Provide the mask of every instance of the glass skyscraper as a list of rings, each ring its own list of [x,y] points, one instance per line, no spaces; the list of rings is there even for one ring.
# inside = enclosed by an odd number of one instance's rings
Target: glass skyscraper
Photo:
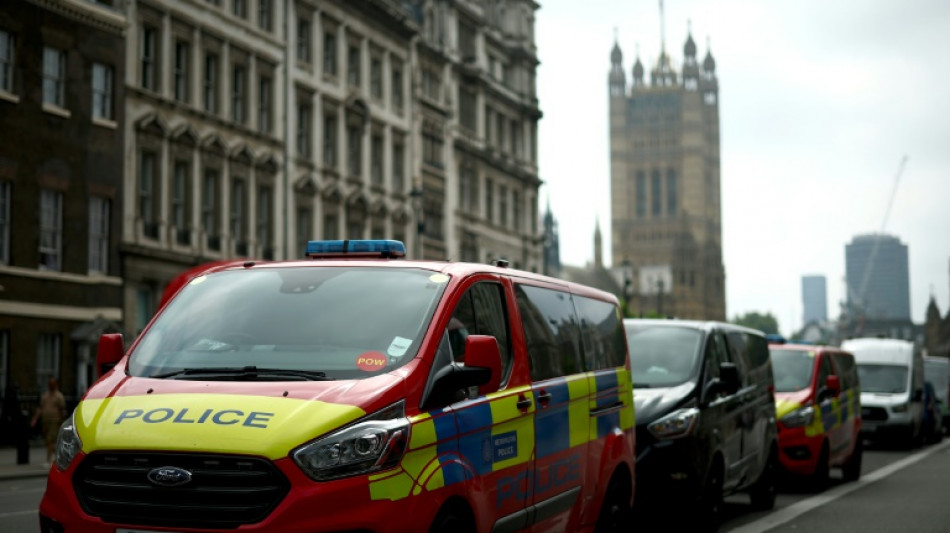
[[[846,247],[846,276],[848,292],[847,297],[848,306],[853,316],[868,319],[911,319],[910,307],[908,247],[896,237],[884,234],[856,235]]]

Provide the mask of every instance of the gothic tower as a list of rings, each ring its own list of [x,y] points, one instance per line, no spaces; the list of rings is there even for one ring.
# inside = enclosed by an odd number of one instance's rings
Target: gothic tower
[[[633,286],[632,311],[636,314],[657,313],[685,318],[722,320],[726,319],[725,300],[725,275],[722,259],[718,85],[713,57],[709,49],[701,64],[697,59],[697,46],[688,30],[681,73],[677,73],[663,43],[648,83],[644,80],[644,68],[637,51],[631,86],[626,85],[619,45],[615,44],[611,54],[611,69],[608,77],[611,169],[611,245],[613,264],[632,268]]]

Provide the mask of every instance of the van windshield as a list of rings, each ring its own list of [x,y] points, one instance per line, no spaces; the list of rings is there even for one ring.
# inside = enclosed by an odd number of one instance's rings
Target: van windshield
[[[907,389],[907,381],[908,371],[907,366],[879,364],[859,364],[858,369],[861,391],[865,392],[888,393],[904,393]]]
[[[776,392],[791,392],[805,389],[810,385],[815,364],[815,355],[814,351],[778,349],[771,349],[770,354],[773,366],[775,388]]]
[[[184,379],[248,379],[265,380],[310,379],[359,379],[390,371],[413,358],[450,277],[422,269],[306,266],[300,267],[246,269],[219,272],[195,278],[168,304],[140,340],[130,357],[129,371],[132,376]]]
[[[625,324],[625,326],[635,387],[669,387],[681,384],[691,380],[696,372],[703,336],[701,331],[689,328],[670,326]]]

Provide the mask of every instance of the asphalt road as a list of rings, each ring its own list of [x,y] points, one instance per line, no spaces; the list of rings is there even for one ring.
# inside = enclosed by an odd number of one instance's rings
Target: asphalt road
[[[950,478],[950,438],[940,444],[911,450],[897,450],[874,448],[865,450],[862,479],[854,483],[843,483],[838,472],[834,471],[831,486],[824,491],[815,492],[803,486],[783,484],[775,509],[769,512],[752,512],[746,495],[728,497],[724,510],[724,523],[720,529],[721,533],[825,533],[875,533],[911,531],[915,533],[942,533],[950,531],[950,507],[947,496],[947,483]],[[38,529],[37,509],[45,487],[45,478],[0,480],[0,530],[4,533],[36,533]],[[674,518],[661,531],[677,531]]]

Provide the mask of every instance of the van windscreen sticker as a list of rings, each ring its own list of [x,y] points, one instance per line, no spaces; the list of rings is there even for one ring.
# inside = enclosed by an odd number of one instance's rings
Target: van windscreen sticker
[[[412,343],[411,339],[396,336],[393,340],[387,351],[388,355],[394,357],[401,357],[406,353]]]
[[[429,281],[433,283],[441,284],[446,283],[450,279],[448,275],[437,273],[429,276]]]
[[[381,370],[387,366],[388,362],[388,358],[382,353],[374,351],[368,351],[370,352],[365,352],[358,357],[356,363],[358,368],[363,371],[370,372]]]

